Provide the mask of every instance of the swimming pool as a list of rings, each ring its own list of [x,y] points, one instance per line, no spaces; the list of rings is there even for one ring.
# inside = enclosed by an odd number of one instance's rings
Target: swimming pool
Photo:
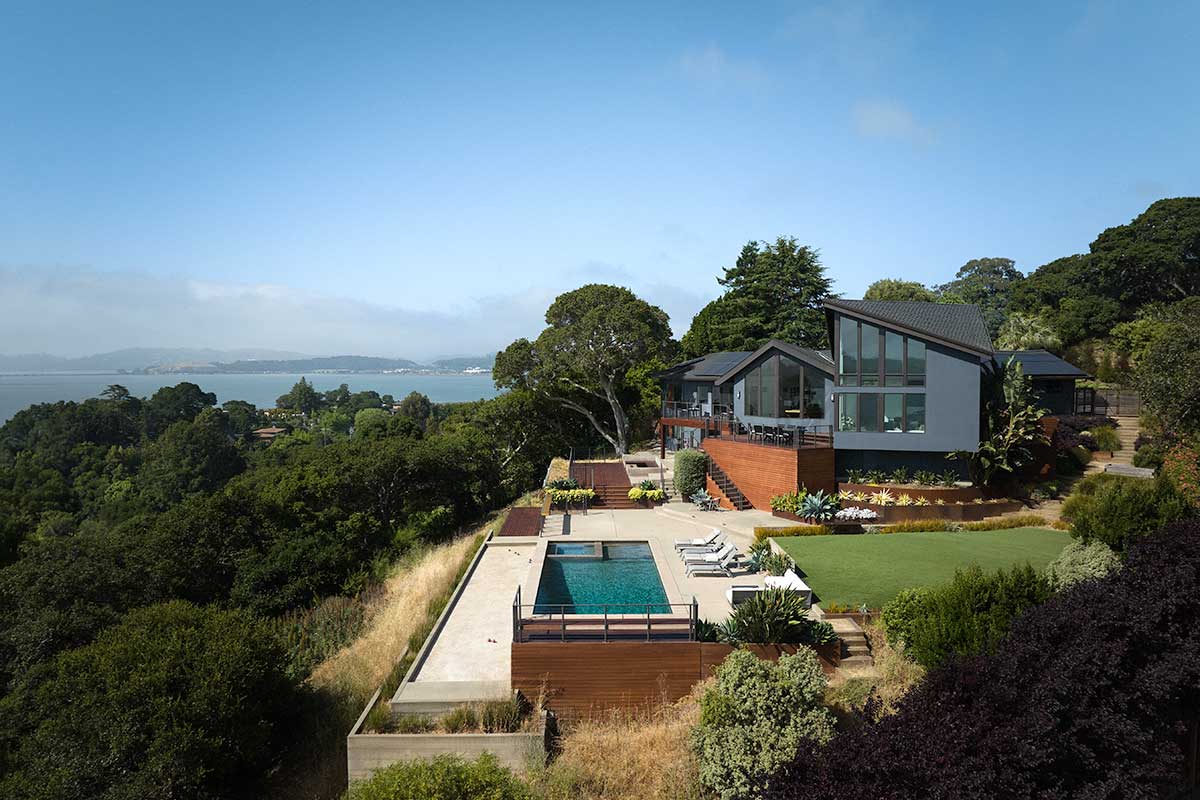
[[[637,614],[652,613],[671,613],[665,590],[649,544],[645,542],[554,542],[547,544],[547,551],[538,586],[534,614],[603,614]]]

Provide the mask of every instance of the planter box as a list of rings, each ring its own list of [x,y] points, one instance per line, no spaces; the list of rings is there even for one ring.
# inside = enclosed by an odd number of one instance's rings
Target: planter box
[[[868,494],[884,489],[888,490],[892,495],[897,497],[901,494],[907,494],[914,499],[922,497],[928,498],[932,502],[939,498],[949,503],[961,500],[965,502],[969,502],[984,496],[982,491],[975,487],[923,487],[898,485],[886,483],[876,484],[839,483],[839,491],[864,492]],[[853,504],[862,505],[856,501],[847,501]]]
[[[515,770],[524,769],[531,754],[539,754],[543,758],[548,751],[548,745],[555,732],[555,721],[552,714],[542,712],[533,730],[514,733],[420,734],[364,733],[362,730],[369,712],[379,698],[381,690],[376,690],[347,736],[347,776],[349,781],[367,778],[375,771],[403,760],[430,758],[445,754],[453,754],[473,759],[486,752],[494,754],[500,763]]]
[[[958,521],[978,521],[991,516],[996,516],[1022,509],[1024,505],[1018,501],[978,504],[974,503],[921,506],[883,506],[867,503],[862,506],[876,511],[879,516],[878,524],[927,519],[934,519]]]

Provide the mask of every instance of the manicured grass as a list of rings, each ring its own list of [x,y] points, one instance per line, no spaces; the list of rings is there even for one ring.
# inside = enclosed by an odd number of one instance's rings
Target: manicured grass
[[[871,608],[880,607],[905,587],[939,585],[951,579],[955,570],[975,563],[988,572],[1027,562],[1039,570],[1058,555],[1071,538],[1068,533],[1041,528],[1017,528],[1008,530],[971,532],[933,532],[785,537],[774,540],[795,560],[805,580],[822,603],[836,602],[856,606],[864,602]]]

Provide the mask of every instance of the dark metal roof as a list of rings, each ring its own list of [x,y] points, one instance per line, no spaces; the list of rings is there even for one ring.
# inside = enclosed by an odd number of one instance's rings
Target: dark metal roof
[[[750,355],[750,351],[728,351],[709,354],[673,366],[659,375],[684,380],[714,380],[722,375],[732,366],[742,361],[746,356]]]
[[[801,361],[833,373],[833,364],[832,357],[829,351],[819,351],[802,347],[780,340],[773,339],[769,341],[754,352],[745,354],[745,357],[729,365],[728,369],[720,375],[716,382],[723,383],[731,379],[771,349],[775,349],[787,354]]]
[[[1043,349],[1032,350],[999,350],[995,352],[995,360],[1001,367],[1008,361],[1010,357],[1020,364],[1024,374],[1031,377],[1052,378],[1091,378],[1089,374],[1059,357]]]
[[[992,344],[986,324],[978,307],[966,304],[946,304],[918,301],[878,301],[837,299],[824,301],[826,308],[846,312],[914,333],[951,346],[983,355],[993,354]]]

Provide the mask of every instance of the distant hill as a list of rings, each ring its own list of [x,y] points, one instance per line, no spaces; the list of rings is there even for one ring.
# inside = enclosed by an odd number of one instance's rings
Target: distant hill
[[[358,372],[379,372],[404,369],[411,370],[427,369],[424,365],[408,359],[398,359],[345,355],[347,356],[309,357],[294,359],[272,359],[242,360],[204,364],[194,364],[176,367],[162,367],[152,370],[158,372],[221,373],[245,374],[250,373],[295,373],[333,371]]]
[[[280,360],[308,358],[307,354],[258,348],[243,348],[228,350],[201,348],[129,348],[87,356],[71,358],[46,354],[0,355],[0,372],[61,372],[70,371],[89,372],[136,371],[175,365],[204,364],[259,359],[276,359]]]
[[[466,369],[477,368],[491,370],[494,364],[496,354],[492,353],[481,356],[453,357],[441,358],[433,361],[432,366],[437,369],[451,371],[461,371]]]

